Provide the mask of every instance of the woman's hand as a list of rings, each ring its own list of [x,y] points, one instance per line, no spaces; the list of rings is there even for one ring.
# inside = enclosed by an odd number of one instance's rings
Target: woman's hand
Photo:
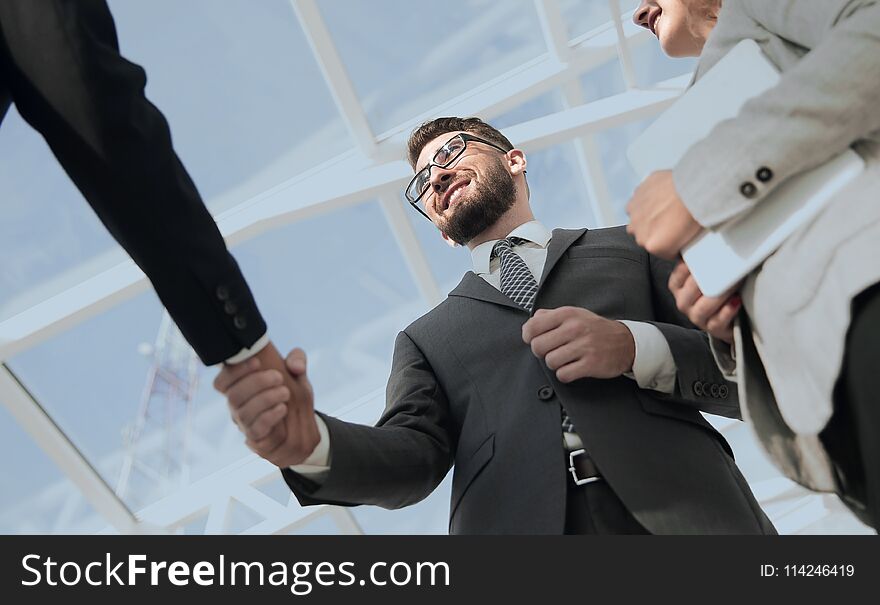
[[[691,322],[714,337],[730,344],[733,342],[733,322],[742,304],[741,297],[734,292],[739,288],[739,284],[720,297],[707,297],[703,295],[684,261],[679,261],[668,280],[668,286],[674,297],[679,310],[686,315]]]
[[[671,260],[678,256],[682,248],[701,232],[702,227],[693,217],[684,204],[676,191],[671,170],[653,172],[640,185],[627,205],[626,210],[631,219],[626,231],[635,236],[637,243],[654,255]]]

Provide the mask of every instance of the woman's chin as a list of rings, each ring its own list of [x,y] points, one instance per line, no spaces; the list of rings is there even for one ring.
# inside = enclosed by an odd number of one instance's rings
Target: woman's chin
[[[687,41],[690,43],[685,43],[679,40],[673,39],[672,40],[661,37],[659,40],[662,51],[669,57],[674,58],[699,57],[701,50],[693,41]]]

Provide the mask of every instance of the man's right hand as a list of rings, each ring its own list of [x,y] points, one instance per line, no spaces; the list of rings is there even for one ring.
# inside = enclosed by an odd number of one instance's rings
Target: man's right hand
[[[214,388],[226,396],[233,421],[245,435],[247,446],[263,458],[281,468],[301,463],[312,453],[320,438],[315,418],[312,387],[306,375],[306,355],[301,349],[295,349],[289,354],[285,364],[271,342],[255,356],[240,364],[225,365],[214,381]]]

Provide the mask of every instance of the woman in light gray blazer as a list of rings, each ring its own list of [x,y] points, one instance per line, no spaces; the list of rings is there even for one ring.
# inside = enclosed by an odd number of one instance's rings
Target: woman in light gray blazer
[[[695,78],[700,78],[739,41],[752,38],[783,73],[778,85],[747,103],[736,118],[723,122],[688,152],[673,170],[654,173],[638,188],[628,206],[631,232],[649,251],[672,259],[701,230],[747,214],[788,177],[810,169],[851,147],[867,162],[865,172],[835,197],[823,212],[793,235],[744,282],[736,296],[720,299],[703,298],[683,264],[669,281],[680,307],[694,322],[712,334],[720,366],[737,377],[743,411],[773,459],[786,475],[813,490],[836,492],[864,522],[880,528],[880,388],[880,267],[880,1],[868,0],[643,0],[633,16],[636,23],[653,31],[669,56],[700,56]]]

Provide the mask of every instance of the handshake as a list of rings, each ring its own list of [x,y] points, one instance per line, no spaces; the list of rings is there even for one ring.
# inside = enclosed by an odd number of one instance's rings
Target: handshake
[[[292,351],[284,361],[271,342],[254,357],[236,365],[225,365],[214,381],[214,388],[227,397],[232,419],[246,437],[246,445],[259,456],[281,468],[302,463],[313,451],[319,442],[320,436],[315,418],[313,389],[306,375],[306,355],[300,348]]]

